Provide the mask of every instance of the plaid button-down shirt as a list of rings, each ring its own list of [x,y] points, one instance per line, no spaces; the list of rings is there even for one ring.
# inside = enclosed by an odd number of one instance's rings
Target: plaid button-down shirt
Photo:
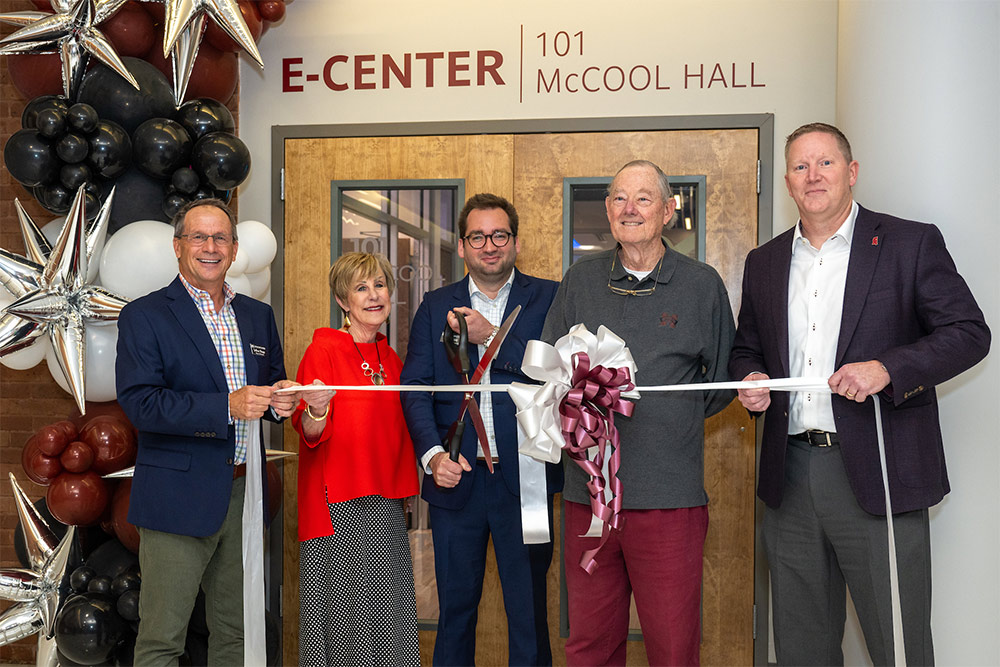
[[[222,307],[217,313],[211,296],[207,291],[196,289],[181,275],[181,282],[192,298],[203,320],[215,346],[222,364],[230,394],[246,385],[246,370],[242,344],[237,321],[231,303],[236,294],[228,284],[224,284],[224,302]],[[229,414],[229,422],[235,424],[235,443],[234,464],[238,465],[246,461],[246,452],[249,435],[249,424],[248,420],[234,419]]]
[[[469,290],[472,308],[481,314],[494,326],[499,326],[502,322],[512,285],[514,272],[512,270],[509,278],[499,290],[496,299],[490,299],[478,288],[470,274],[469,281]],[[479,396],[479,405],[493,458],[498,456],[495,435],[492,405],[492,392],[481,392]],[[480,381],[484,384],[490,384],[490,372],[488,368]],[[487,348],[483,345],[478,345],[479,355],[481,359]],[[477,456],[484,456],[481,446],[477,444]]]

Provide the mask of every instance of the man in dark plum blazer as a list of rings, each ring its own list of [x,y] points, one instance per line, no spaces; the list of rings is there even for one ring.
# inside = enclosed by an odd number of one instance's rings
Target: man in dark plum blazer
[[[273,420],[288,416],[294,408],[294,394],[274,394],[273,389],[296,384],[285,379],[282,351],[270,306],[233,292],[224,279],[238,249],[235,218],[222,201],[205,198],[184,206],[175,218],[174,247],[180,274],[169,286],[131,302],[120,313],[116,368],[118,401],[140,434],[128,519],[139,528],[143,585],[140,597],[140,624],[135,650],[135,665],[175,665],[184,650],[188,623],[200,587],[205,590],[209,631],[208,664],[235,665],[244,663],[243,616],[242,516],[247,456],[258,456],[264,469],[263,444],[255,451],[249,448],[252,424],[262,416]]]
[[[429,503],[440,614],[433,656],[433,665],[474,665],[476,626],[489,540],[492,535],[508,624],[510,665],[551,665],[552,661],[546,613],[546,574],[553,556],[553,542],[525,544],[522,531],[521,482],[545,489],[549,523],[552,516],[552,494],[562,491],[562,466],[520,460],[514,403],[505,392],[477,395],[490,441],[495,472],[490,474],[468,413],[458,461],[451,461],[441,442],[458,416],[463,393],[401,393],[405,418],[424,476],[421,496]],[[527,341],[540,338],[543,323],[557,287],[555,282],[525,275],[514,267],[519,248],[517,209],[502,197],[482,192],[470,198],[459,215],[459,253],[470,272],[464,279],[426,294],[414,318],[401,379],[404,384],[457,384],[461,382],[439,339],[446,323],[457,331],[456,311],[465,315],[468,324],[469,356],[474,368],[501,324],[519,304],[522,309],[484,380],[498,385],[527,380],[520,370]]]
[[[767,504],[763,533],[770,569],[776,651],[779,664],[843,664],[842,641],[846,616],[845,582],[849,586],[873,664],[892,664],[893,654],[885,501],[871,396],[879,395],[896,542],[906,659],[910,665],[934,663],[930,624],[930,547],[928,510],[949,491],[934,387],[973,366],[987,354],[991,337],[982,313],[955,266],[936,227],[869,211],[854,203],[851,190],[859,171],[845,135],[833,126],[815,122],[797,129],[786,140],[786,186],[800,213],[799,225],[748,254],[738,328],[729,367],[733,379],[826,376],[833,394],[770,392],[766,389],[740,390],[739,399],[751,413],[766,412],[760,462],[758,496]]]

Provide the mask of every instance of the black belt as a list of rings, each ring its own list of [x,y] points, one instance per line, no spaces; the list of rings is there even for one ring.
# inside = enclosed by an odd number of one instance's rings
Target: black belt
[[[486,465],[486,457],[477,457],[476,461],[477,464]],[[494,466],[499,465],[499,459],[496,457],[492,457],[492,462]]]
[[[798,434],[794,434],[787,436],[792,439],[810,444],[811,446],[822,447],[827,447],[835,445],[839,445],[838,433],[818,430],[808,430]]]

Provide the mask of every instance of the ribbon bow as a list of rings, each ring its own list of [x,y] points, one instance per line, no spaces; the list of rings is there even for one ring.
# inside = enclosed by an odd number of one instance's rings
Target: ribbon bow
[[[513,383],[508,390],[518,410],[516,417],[525,435],[519,448],[520,452],[541,461],[559,462],[562,449],[589,475],[588,487],[593,515],[591,527],[586,536],[601,536],[598,547],[584,553],[580,565],[590,573],[596,568],[595,556],[608,538],[611,528],[621,528],[622,485],[616,476],[620,465],[620,443],[614,423],[614,413],[631,416],[634,404],[624,399],[639,397],[634,390],[635,363],[623,340],[602,325],[595,336],[583,324],[577,324],[553,346],[539,341],[528,341],[521,370],[544,385]]]

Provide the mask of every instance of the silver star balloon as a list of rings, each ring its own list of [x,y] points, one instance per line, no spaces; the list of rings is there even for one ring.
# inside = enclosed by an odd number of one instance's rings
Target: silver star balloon
[[[62,539],[57,542],[50,528],[27,498],[11,473],[10,480],[24,533],[29,559],[30,569],[12,568],[0,568],[0,598],[16,602],[0,616],[0,646],[20,640],[37,632],[48,638],[52,638],[55,619],[65,593],[62,583],[65,576],[76,527],[70,526]]]
[[[4,251],[0,255],[0,279],[17,298],[2,311],[2,316],[13,315],[24,323],[11,332],[5,346],[0,344],[0,355],[23,347],[23,337],[35,334],[37,341],[37,328],[27,331],[29,324],[40,325],[44,333],[48,333],[59,366],[70,388],[81,414],[85,414],[85,375],[86,343],[85,324],[117,321],[118,314],[128,300],[104,288],[89,284],[88,267],[92,255],[85,240],[85,189],[80,187],[68,214],[66,223],[43,265]],[[99,226],[105,229],[113,200],[113,191],[98,214]],[[24,290],[22,295],[15,294],[15,289]]]
[[[0,14],[0,21],[24,27],[0,40],[0,55],[14,55],[28,53],[59,53],[62,64],[62,77],[65,97],[75,99],[90,56],[94,56],[110,68],[125,78],[138,90],[139,86],[118,55],[111,43],[96,27],[115,13],[128,0],[54,0],[52,4],[57,13],[29,11]]]
[[[210,17],[263,68],[263,61],[236,0],[161,0],[165,6],[165,16],[163,54],[171,56],[175,105],[180,106],[183,102],[202,38],[207,17]]]

